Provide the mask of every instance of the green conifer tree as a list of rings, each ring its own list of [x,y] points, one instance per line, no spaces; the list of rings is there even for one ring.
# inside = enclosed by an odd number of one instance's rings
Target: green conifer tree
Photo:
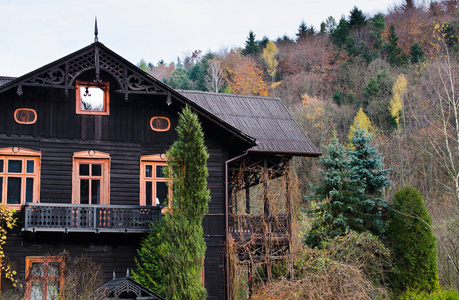
[[[398,39],[399,39],[395,31],[395,27],[392,22],[389,28],[388,43],[384,45],[384,49],[388,59],[389,63],[393,66],[399,66],[406,63],[408,58],[402,51],[398,44]]]
[[[378,14],[374,16],[370,23],[371,27],[371,28],[370,32],[373,37],[374,43],[373,41],[373,45],[376,51],[380,51],[378,50],[381,49],[384,42],[384,39],[383,34],[385,30],[385,18],[383,14],[382,13],[378,13]]]
[[[253,31],[249,31],[249,35],[247,39],[245,44],[245,48],[242,50],[242,54],[245,55],[255,55],[259,53],[260,51],[260,49],[256,41],[256,36]]]
[[[168,287],[163,280],[162,270],[159,265],[160,262],[163,258],[159,250],[161,243],[161,239],[162,223],[155,224],[152,224],[151,230],[146,238],[141,243],[140,247],[137,251],[139,259],[135,258],[136,268],[133,272],[132,278],[153,291],[161,295],[164,295],[164,287]]]
[[[410,58],[412,63],[416,63],[420,62],[424,59],[425,53],[419,43],[415,42],[410,48],[409,52]]]
[[[346,44],[347,38],[349,37],[350,29],[349,23],[343,18],[341,18],[338,25],[334,28],[331,34],[332,37],[335,44],[340,47]]]
[[[335,137],[330,140],[329,145],[324,147],[326,154],[321,158],[320,163],[324,169],[320,169],[319,172],[323,177],[322,185],[314,186],[314,195],[307,198],[316,199],[322,202],[318,204],[318,209],[312,211],[316,218],[309,233],[307,234],[305,242],[311,247],[321,247],[335,237],[344,234],[350,230],[354,229],[353,225],[356,221],[357,213],[355,208],[361,195],[361,189],[358,183],[349,181],[349,167],[350,161],[347,148],[339,143],[338,139]]]
[[[376,235],[383,234],[386,230],[386,225],[383,219],[383,214],[386,210],[388,206],[388,202],[383,197],[383,190],[390,182],[387,176],[390,171],[389,169],[383,169],[382,159],[377,146],[372,146],[372,135],[365,132],[365,130],[355,130],[350,139],[351,148],[349,152],[350,158],[350,162],[349,166],[351,170],[350,175],[350,180],[361,184],[363,194],[359,202],[358,208],[362,231],[368,231]]]
[[[436,239],[431,229],[431,219],[428,213],[424,202],[418,190],[412,186],[405,186],[395,192],[392,208],[394,208],[389,215],[388,227],[388,231],[387,235],[392,245],[393,251],[393,261],[395,269],[393,281],[393,285],[397,293],[402,293],[408,290],[417,290],[425,292],[430,292],[439,288],[437,270]]]
[[[351,29],[356,29],[364,27],[367,23],[367,19],[366,17],[361,10],[359,10],[355,5],[354,8],[351,10],[349,18],[349,25]]]
[[[204,135],[196,114],[192,113],[187,106],[179,116],[179,121],[176,129],[178,137],[176,141],[166,153],[168,166],[172,169],[165,169],[167,175],[172,178],[172,206],[171,213],[167,213],[164,219],[164,226],[161,234],[162,242],[160,246],[160,252],[163,258],[159,263],[163,273],[163,282],[167,282],[167,286],[164,290],[167,299],[206,299],[206,290],[203,288],[200,275],[202,270],[206,246],[203,236],[202,219],[208,210],[209,192],[207,188],[207,179],[208,175],[207,166],[208,155],[204,142]]]

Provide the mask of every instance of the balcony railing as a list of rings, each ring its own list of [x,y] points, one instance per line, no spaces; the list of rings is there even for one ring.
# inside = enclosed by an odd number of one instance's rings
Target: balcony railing
[[[45,203],[26,203],[24,206],[24,226],[22,230],[31,232],[42,231],[79,232],[96,232],[94,233],[109,232],[144,233],[149,231],[150,223],[161,219],[161,207],[151,206],[132,206],[108,205],[59,204]]]

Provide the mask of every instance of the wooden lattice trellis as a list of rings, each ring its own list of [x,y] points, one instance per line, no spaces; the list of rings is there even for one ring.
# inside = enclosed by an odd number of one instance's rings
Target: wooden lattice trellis
[[[270,281],[272,276],[271,267],[274,261],[285,261],[291,270],[292,238],[292,209],[293,205],[292,192],[293,187],[291,177],[288,157],[275,159],[260,159],[256,160],[245,158],[229,169],[230,174],[229,181],[228,252],[230,268],[230,287],[232,298],[237,298],[236,293],[238,293],[237,282],[243,280],[248,289],[248,294],[251,294],[254,277],[259,277],[255,269],[263,268],[263,280]]]

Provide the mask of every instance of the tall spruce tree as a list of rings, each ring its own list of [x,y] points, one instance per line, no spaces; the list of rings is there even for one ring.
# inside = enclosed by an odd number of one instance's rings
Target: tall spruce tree
[[[163,258],[160,262],[163,274],[163,280],[168,286],[164,290],[167,299],[205,299],[207,294],[201,283],[201,274],[206,247],[203,236],[202,219],[208,210],[209,192],[206,187],[208,174],[207,167],[208,154],[204,142],[204,135],[196,114],[192,113],[187,106],[179,116],[179,121],[176,129],[178,137],[166,154],[168,166],[172,169],[165,169],[166,173],[173,180],[172,206],[171,213],[167,213],[164,219],[164,226],[161,234],[162,242],[159,250]]]
[[[249,35],[247,39],[245,44],[245,48],[242,50],[242,54],[245,55],[255,55],[259,53],[260,51],[260,49],[258,45],[256,40],[256,36],[253,31],[249,31]]]
[[[333,29],[331,35],[335,44],[340,47],[346,44],[347,40],[349,36],[350,30],[349,22],[343,18],[341,18],[338,25]]]
[[[386,225],[383,219],[383,214],[387,209],[388,203],[383,197],[383,190],[390,182],[387,176],[390,171],[389,169],[383,169],[382,159],[377,146],[372,146],[372,135],[362,130],[355,130],[350,139],[351,147],[349,151],[350,158],[350,162],[349,166],[351,170],[350,180],[361,184],[363,194],[360,199],[358,207],[362,229],[377,235],[384,233],[386,230]]]
[[[431,219],[428,213],[424,202],[418,190],[412,186],[405,186],[395,192],[394,199],[392,206],[393,210],[389,213],[388,230],[388,237],[392,245],[393,251],[393,261],[395,269],[393,281],[393,285],[397,293],[402,293],[407,290],[417,290],[428,292],[438,289],[439,285],[437,272],[436,239],[431,229]]]
[[[349,18],[349,25],[351,29],[356,29],[361,28],[365,26],[367,22],[367,19],[364,13],[355,6],[353,6],[355,7],[351,10]]]
[[[324,169],[319,169],[319,173],[323,176],[322,184],[314,187],[314,195],[307,198],[319,200],[318,209],[312,211],[316,218],[309,233],[307,234],[305,242],[311,247],[322,247],[326,243],[335,237],[355,229],[355,224],[359,223],[358,218],[358,213],[356,210],[359,200],[362,195],[362,189],[357,182],[349,181],[350,173],[349,167],[350,161],[347,148],[339,143],[338,139],[335,137],[330,140],[329,145],[324,147],[326,155],[321,158],[320,163]]]
[[[399,39],[395,31],[395,27],[393,23],[392,22],[389,28],[389,31],[387,44],[384,45],[384,49],[388,59],[389,63],[393,66],[399,66],[406,63],[408,59],[408,56],[404,54],[398,44]]]

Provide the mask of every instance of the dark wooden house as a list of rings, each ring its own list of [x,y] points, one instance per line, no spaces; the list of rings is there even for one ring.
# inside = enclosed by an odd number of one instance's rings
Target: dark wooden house
[[[167,198],[169,192],[161,169],[165,164],[164,154],[176,138],[175,130],[179,113],[186,104],[199,115],[205,135],[205,141],[210,157],[208,161],[210,194],[209,211],[203,222],[207,250],[204,265],[204,283],[210,299],[223,299],[229,297],[228,282],[228,261],[225,251],[229,238],[235,236],[236,243],[247,238],[239,232],[258,233],[260,224],[269,224],[274,217],[286,226],[281,230],[274,226],[269,227],[270,239],[253,243],[255,256],[262,258],[288,251],[288,243],[274,242],[278,238],[289,234],[289,212],[275,215],[270,211],[269,196],[266,192],[250,194],[251,187],[258,185],[268,186],[264,173],[269,170],[276,177],[283,175],[292,156],[319,156],[318,152],[293,119],[279,99],[187,91],[176,91],[141,70],[96,40],[93,44],[18,78],[0,77],[0,189],[1,203],[18,210],[19,224],[8,236],[5,252],[21,280],[27,280],[28,299],[46,299],[45,294],[59,287],[59,255],[65,250],[73,257],[84,253],[101,265],[107,282],[112,278],[113,272],[122,274],[135,266],[134,259],[140,240],[148,231],[148,222],[160,218],[169,204]],[[2,280],[2,292],[12,287],[8,280]],[[242,183],[236,183],[235,177],[242,175]],[[261,203],[262,209],[254,209],[256,203]]]

